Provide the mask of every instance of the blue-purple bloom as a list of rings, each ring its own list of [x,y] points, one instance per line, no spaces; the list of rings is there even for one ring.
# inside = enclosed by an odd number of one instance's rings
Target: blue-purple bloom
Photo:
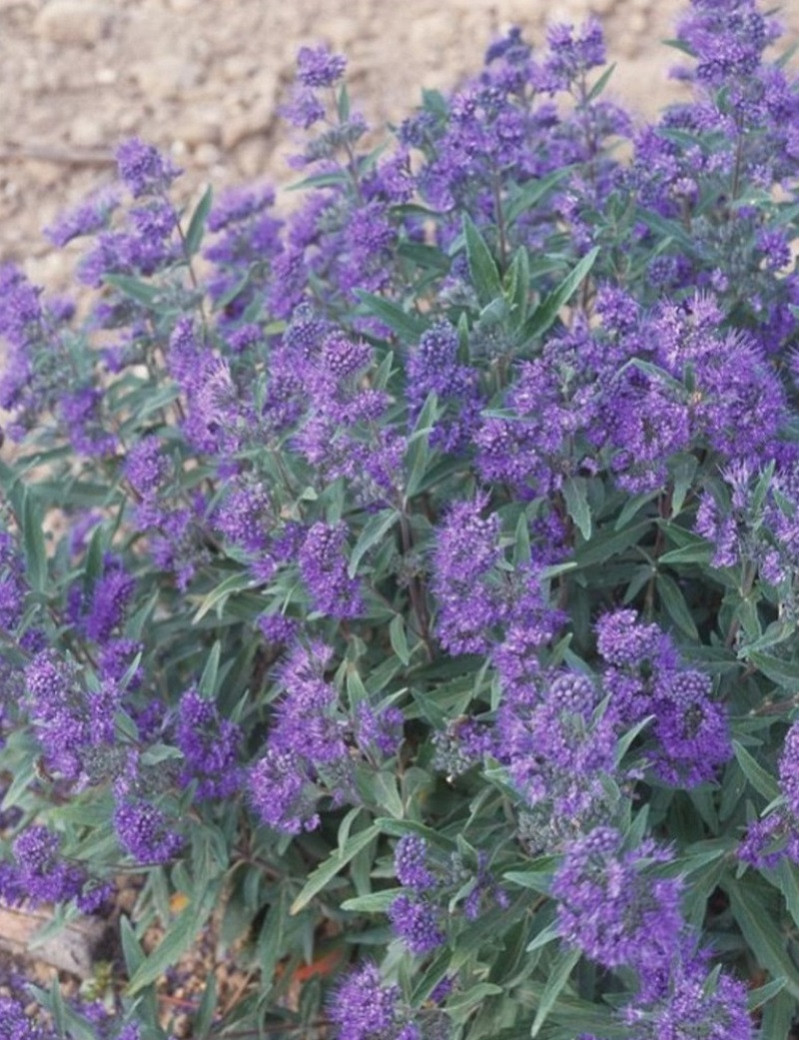
[[[330,1000],[329,1015],[337,1029],[337,1040],[420,1040],[420,1034],[415,1031],[409,1034],[407,1016],[401,1003],[399,986],[383,984],[377,965],[367,962],[351,972],[340,984]]]
[[[347,557],[345,553],[347,533],[347,526],[343,523],[332,525],[319,521],[309,529],[300,551],[299,560],[300,572],[311,596],[314,609],[327,616],[342,618],[357,616],[362,608],[358,579],[349,577],[347,571]]]
[[[496,513],[482,518],[488,499],[479,497],[472,501],[456,502],[451,506],[439,531],[434,559],[432,588],[439,607],[436,630],[443,646],[452,654],[485,652],[490,644],[492,628],[505,617],[506,608],[494,569],[500,558],[499,537],[499,518]]]
[[[446,935],[443,929],[441,912],[436,904],[423,896],[415,895],[401,895],[394,900],[387,913],[393,928],[409,951],[417,955],[423,955],[431,952],[445,941]]]
[[[176,731],[176,742],[185,759],[185,765],[179,775],[179,783],[185,785],[196,782],[196,797],[200,800],[231,798],[240,788],[242,775],[238,760],[242,734],[239,726],[227,719],[221,718],[213,702],[193,688],[184,693],[179,704]]]
[[[621,833],[611,827],[599,826],[568,844],[552,884],[551,893],[558,901],[557,920],[559,933],[565,942],[580,949],[584,954],[606,968],[630,967],[642,973],[653,972],[670,961],[678,945],[683,927],[680,911],[681,881],[648,876],[644,871],[645,865],[669,860],[669,853],[647,840],[634,850],[624,849]]]
[[[137,138],[132,138],[120,143],[116,153],[119,175],[134,197],[164,194],[181,171],[152,145],[146,143]]]

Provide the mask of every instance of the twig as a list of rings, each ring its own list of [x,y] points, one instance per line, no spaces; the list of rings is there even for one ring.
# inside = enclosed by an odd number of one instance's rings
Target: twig
[[[110,151],[92,150],[81,151],[63,147],[40,145],[25,145],[21,146],[0,146],[0,162],[7,162],[35,160],[75,166],[113,166],[116,162],[113,155]]]

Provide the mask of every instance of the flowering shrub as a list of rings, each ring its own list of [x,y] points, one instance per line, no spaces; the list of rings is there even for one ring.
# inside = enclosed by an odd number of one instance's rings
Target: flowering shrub
[[[0,467],[0,676],[5,794],[0,893],[6,904],[56,902],[66,913],[107,913],[122,875],[138,877],[137,905],[120,923],[126,982],[107,1014],[36,991],[50,1018],[25,1019],[26,992],[0,999],[17,1036],[167,1038],[173,1026],[159,1011],[154,986],[208,926],[252,980],[234,1000],[218,1001],[213,978],[193,1015],[194,1037],[334,1035],[344,1040],[786,1037],[797,1012],[797,496],[794,219],[797,154],[795,96],[781,68],[762,59],[778,28],[748,0],[693,0],[675,40],[695,96],[646,126],[605,98],[604,45],[598,24],[551,28],[546,53],[536,57],[516,29],[490,47],[481,74],[448,97],[432,91],[384,149],[366,149],[364,120],[349,106],[343,57],[306,47],[286,115],[305,135],[297,157],[307,200],[283,223],[263,185],[203,198],[190,216],[172,200],[179,171],[150,145],[132,139],[118,149],[119,182],[49,229],[54,244],[89,240],[77,271],[82,303],[44,298],[13,266],[0,271],[0,324],[8,355],[0,395],[14,447]],[[140,939],[156,919],[164,938],[148,951]]]

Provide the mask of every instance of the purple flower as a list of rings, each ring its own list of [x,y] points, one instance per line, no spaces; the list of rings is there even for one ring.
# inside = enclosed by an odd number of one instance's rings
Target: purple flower
[[[269,494],[264,486],[244,479],[236,480],[215,514],[215,524],[230,542],[250,553],[264,552],[268,543],[268,530],[274,523],[274,519]]]
[[[677,786],[691,787],[713,778],[719,766],[731,757],[732,751],[724,706],[711,700],[711,678],[697,671],[682,671],[657,681],[653,706],[656,717],[654,728],[659,747],[653,756],[655,771],[659,777]]]
[[[96,580],[92,589],[90,602],[83,623],[87,637],[97,643],[107,644],[114,629],[121,625],[127,608],[134,595],[136,587],[136,580],[124,570],[121,561],[109,557],[104,563],[103,574]]]
[[[15,630],[23,615],[25,600],[28,593],[28,587],[25,578],[25,566],[23,557],[13,538],[6,531],[0,531],[0,628],[10,632]]]
[[[478,386],[478,374],[476,370],[457,361],[459,342],[457,330],[447,323],[439,322],[423,333],[416,351],[409,356],[407,371],[410,420],[415,421],[429,394],[435,391],[438,403],[445,407],[445,415],[436,421],[430,435],[430,444],[448,453],[458,453],[466,447],[478,424],[482,400]]]
[[[551,78],[551,89],[569,87],[575,79],[594,67],[604,64],[606,59],[605,47],[601,25],[596,18],[589,18],[576,33],[572,26],[561,24],[552,25],[547,32],[549,52],[544,64],[545,75]]]
[[[171,184],[181,171],[177,168],[153,146],[145,143],[137,138],[131,138],[120,144],[116,153],[119,175],[135,198],[147,195],[161,195],[167,191]]]
[[[53,650],[43,650],[34,657],[25,670],[28,709],[50,770],[59,773],[68,779],[78,779],[84,767],[84,757],[91,748],[114,743],[114,714],[122,697],[114,681],[104,681],[98,691],[88,692],[83,689],[75,665],[60,658]]]
[[[14,842],[12,850],[18,871],[17,880],[20,896],[36,903],[68,901],[78,895],[87,879],[83,869],[60,858],[60,838],[44,826],[34,825],[22,833]]]
[[[672,961],[650,976],[637,999],[623,1009],[622,1016],[630,1031],[630,1040],[663,1040],[668,1037],[677,1040],[751,1040],[753,1033],[751,1018],[747,1009],[747,986],[722,972],[711,986],[707,977],[706,956],[680,952]]]
[[[330,86],[337,82],[344,74],[346,67],[346,59],[342,56],[331,53],[326,46],[319,46],[315,48],[302,47],[298,53],[297,62],[297,75],[300,82],[306,87],[315,88]]]
[[[350,756],[344,739],[348,728],[347,720],[339,710],[337,691],[323,676],[332,654],[322,643],[313,643],[310,647],[296,646],[280,669],[279,678],[284,693],[276,703],[274,723],[268,735],[265,753],[249,771],[248,788],[251,801],[262,821],[284,833],[295,834],[318,827],[317,802],[329,790],[340,804],[348,795],[352,786]]]
[[[172,829],[171,823],[164,811],[151,802],[130,792],[128,783],[117,783],[114,790],[115,803],[113,822],[118,841],[123,850],[141,864],[165,864],[178,853],[184,843],[183,838]]]
[[[608,969],[626,966],[645,973],[655,971],[672,958],[678,944],[683,925],[679,907],[680,881],[649,877],[642,871],[648,862],[662,862],[670,856],[648,841],[632,852],[624,850],[620,833],[611,827],[601,826],[568,844],[563,860],[554,877],[551,893],[558,901],[557,919],[559,932],[565,942],[580,949],[584,954]]]
[[[139,495],[145,497],[155,494],[166,479],[170,469],[170,463],[163,450],[161,439],[156,434],[147,434],[128,449],[124,466],[124,473],[134,489]]]
[[[118,193],[112,190],[104,190],[96,193],[85,200],[79,206],[67,213],[61,214],[54,225],[46,229],[46,235],[56,246],[62,247],[75,238],[94,234],[107,227],[111,215],[119,204]]]
[[[335,991],[329,1006],[329,1016],[337,1028],[337,1040],[401,1040],[397,1022],[400,1014],[400,989],[396,986],[383,985],[377,966],[367,962],[350,973]]]
[[[653,659],[662,649],[662,645],[667,638],[657,625],[640,623],[636,610],[622,609],[605,614],[596,622],[595,629],[599,654],[611,665],[617,667],[637,667],[647,660]]]
[[[797,862],[798,858],[798,725],[796,721],[787,734],[778,765],[779,786],[785,802],[778,804],[760,820],[752,821],[748,826],[746,834],[738,849],[738,857],[756,868],[775,868],[785,856]]]
[[[31,1018],[26,1007],[20,1001],[8,996],[0,996],[0,1039],[5,1040],[56,1040],[56,1033],[49,1029],[45,1029]]]
[[[444,647],[452,654],[484,652],[489,647],[491,628],[502,620],[506,612],[494,574],[495,564],[500,560],[499,537],[499,517],[495,513],[485,518],[481,517],[488,500],[479,497],[472,501],[453,503],[438,533],[433,565],[432,588],[438,604],[437,633]]]
[[[410,952],[419,955],[429,953],[443,943],[446,937],[441,925],[441,915],[436,905],[422,897],[401,895],[395,899],[388,910],[388,915],[393,928]]]
[[[299,555],[299,566],[301,575],[311,595],[314,609],[327,616],[338,618],[356,617],[362,611],[362,605],[358,579],[349,577],[347,573],[347,557],[344,551],[346,547],[347,527],[344,521],[334,525],[318,522],[309,529]]]
[[[179,776],[179,782],[184,786],[193,781],[197,782],[196,797],[201,800],[230,798],[240,787],[242,776],[237,762],[242,736],[240,727],[229,720],[220,718],[214,703],[203,697],[194,689],[190,689],[181,697],[176,730],[176,742],[184,757],[186,763]]]
[[[368,754],[372,749],[376,749],[384,756],[396,755],[403,740],[404,715],[400,709],[391,706],[377,711],[364,701],[357,705],[356,716],[355,736],[360,750]]]
[[[395,875],[402,885],[418,892],[423,892],[436,886],[436,879],[426,865],[428,853],[427,841],[422,837],[411,833],[400,838],[395,848],[394,857]]]
[[[501,758],[508,766],[509,775],[529,806],[545,801],[552,806],[552,814],[557,820],[576,820],[593,816],[606,801],[603,779],[614,772],[616,736],[611,719],[604,717],[596,721],[593,716],[600,699],[599,692],[592,681],[585,676],[565,672],[542,675],[534,686],[505,690],[497,721],[497,745]]]

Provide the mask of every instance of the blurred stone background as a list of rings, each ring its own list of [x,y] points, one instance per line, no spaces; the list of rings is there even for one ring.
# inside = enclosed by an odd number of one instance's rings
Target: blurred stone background
[[[325,42],[349,57],[348,82],[354,103],[374,126],[400,121],[415,107],[422,87],[448,89],[479,68],[486,45],[512,24],[520,25],[529,41],[541,45],[549,21],[579,22],[593,13],[604,23],[610,59],[618,62],[607,95],[648,117],[685,89],[668,79],[668,69],[681,55],[659,42],[673,35],[683,0],[365,0],[0,0],[0,261],[20,260],[34,281],[58,287],[68,282],[70,257],[52,251],[40,232],[59,212],[114,176],[110,156],[119,138],[137,134],[171,153],[186,174],[179,183],[188,198],[210,180],[216,187],[264,177],[283,185],[295,177],[286,162],[292,139],[276,111],[292,80],[295,54],[301,45]],[[786,0],[786,31],[796,38],[798,11]]]

